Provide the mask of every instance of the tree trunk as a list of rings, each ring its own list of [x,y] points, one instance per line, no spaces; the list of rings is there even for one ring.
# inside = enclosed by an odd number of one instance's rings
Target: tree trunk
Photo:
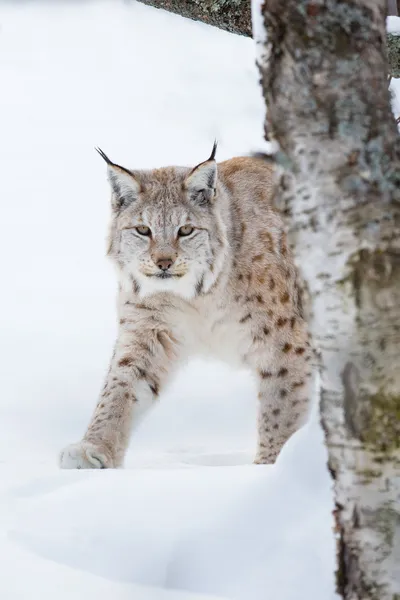
[[[157,8],[164,9],[192,19],[202,21],[206,23],[234,33],[251,36],[252,32],[251,25],[251,0],[139,0],[139,1]]]
[[[387,0],[387,6],[388,10],[387,14],[390,15],[394,16],[398,16],[398,1],[396,0]]]
[[[400,78],[400,35],[397,35],[389,33],[387,36],[388,51],[389,69],[389,75],[394,78]]]
[[[289,239],[311,299],[311,328],[322,359],[321,380],[321,417],[329,453],[329,466],[334,482],[336,507],[335,514],[338,545],[337,591],[345,600],[400,600],[400,181],[399,140],[389,103],[385,41],[386,0],[265,0],[262,10],[267,37],[263,55],[259,59],[264,95],[268,107],[267,127],[281,147],[275,158],[282,168],[276,203],[286,217]]]

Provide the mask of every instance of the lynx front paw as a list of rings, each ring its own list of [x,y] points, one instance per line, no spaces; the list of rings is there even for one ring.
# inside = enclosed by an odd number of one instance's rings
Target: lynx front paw
[[[78,443],[72,444],[63,449],[59,458],[60,467],[64,469],[92,469],[113,468],[113,462],[101,447],[84,440]]]
[[[275,456],[267,453],[262,452],[258,451],[253,462],[253,464],[273,464],[275,461]]]

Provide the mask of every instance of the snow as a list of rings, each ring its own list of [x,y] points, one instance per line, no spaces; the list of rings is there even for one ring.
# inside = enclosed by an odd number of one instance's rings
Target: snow
[[[255,44],[256,62],[261,64],[265,58],[265,44],[267,40],[267,33],[264,24],[262,14],[263,0],[251,0],[252,33],[253,39]]]
[[[219,140],[218,159],[265,148],[262,139],[264,108],[259,89],[253,41],[138,4],[101,0],[93,2],[2,3],[0,17],[0,67],[2,86],[0,101],[0,191],[2,215],[0,222],[1,289],[0,510],[1,598],[8,600],[93,599],[182,600],[209,599],[333,600],[334,546],[331,485],[326,466],[326,454],[315,408],[309,423],[288,442],[274,467],[251,465],[255,449],[256,391],[249,375],[218,364],[193,362],[179,377],[154,411],[142,422],[133,439],[124,471],[59,471],[56,454],[66,444],[79,439],[89,419],[106,370],[115,334],[115,277],[104,256],[109,203],[104,164],[92,148],[98,144],[117,163],[144,168],[166,164],[195,164],[209,155],[214,138]]]
[[[386,28],[388,33],[396,34],[400,33],[400,18],[396,16],[388,16],[386,19]]]
[[[392,78],[390,85],[390,90],[392,94],[392,99],[391,104],[393,113],[396,119],[400,116],[400,78]],[[386,19],[386,28],[388,33],[396,34],[400,34],[400,18],[396,16],[388,16]]]

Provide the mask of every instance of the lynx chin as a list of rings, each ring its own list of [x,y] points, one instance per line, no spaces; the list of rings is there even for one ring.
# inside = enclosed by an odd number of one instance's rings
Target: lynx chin
[[[259,403],[257,463],[273,463],[287,439],[301,426],[307,416],[312,374],[312,354],[306,323],[303,317],[300,290],[292,257],[287,245],[281,217],[271,206],[274,178],[271,166],[260,158],[240,157],[216,164],[216,144],[210,158],[193,168],[169,167],[150,170],[129,170],[113,163],[99,150],[106,163],[111,187],[112,216],[109,235],[108,254],[117,267],[119,283],[118,308],[119,331],[102,392],[82,441],[67,447],[61,452],[60,463],[62,468],[114,468],[122,465],[137,411],[157,399],[176,370],[192,356],[215,356],[237,366],[248,367],[257,379]]]

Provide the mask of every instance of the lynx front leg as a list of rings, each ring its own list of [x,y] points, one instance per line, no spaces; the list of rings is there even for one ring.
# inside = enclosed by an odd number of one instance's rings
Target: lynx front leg
[[[255,462],[259,464],[269,464],[274,463],[281,449],[285,443],[304,423],[307,417],[311,391],[311,385],[313,373],[311,361],[312,357],[312,351],[309,343],[306,323],[299,316],[290,318],[280,318],[269,328],[264,328],[263,333],[267,338],[265,346],[261,345],[257,354],[256,366],[259,385],[258,448]]]
[[[121,331],[116,344],[109,371],[101,396],[89,425],[82,441],[69,446],[62,451],[59,464],[63,468],[113,468],[121,466],[129,440],[132,424],[136,412],[148,406],[157,397],[177,358],[177,342],[168,331],[153,324],[151,329],[135,328],[129,329],[129,323]]]

